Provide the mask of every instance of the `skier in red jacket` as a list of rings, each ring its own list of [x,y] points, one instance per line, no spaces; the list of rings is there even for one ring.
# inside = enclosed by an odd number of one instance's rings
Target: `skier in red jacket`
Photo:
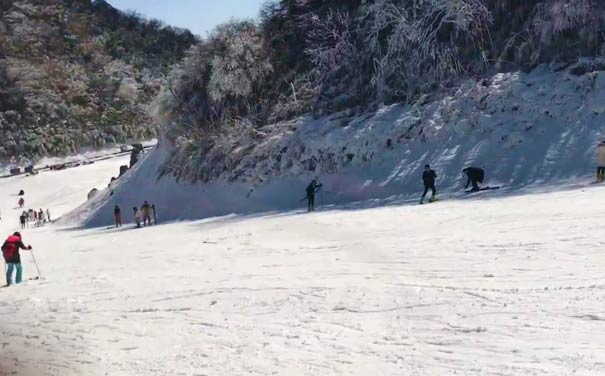
[[[12,275],[14,270],[16,269],[16,276],[15,283],[18,284],[22,282],[22,269],[19,251],[21,249],[28,250],[32,249],[31,245],[26,247],[22,241],[21,233],[16,232],[11,236],[9,236],[2,246],[2,250],[5,261],[7,265],[6,280],[9,287],[12,283]]]

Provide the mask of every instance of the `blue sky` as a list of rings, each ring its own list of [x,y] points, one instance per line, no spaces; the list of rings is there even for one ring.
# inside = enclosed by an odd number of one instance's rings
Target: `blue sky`
[[[196,35],[204,36],[217,25],[232,18],[242,19],[243,18],[253,18],[257,16],[261,5],[266,0],[105,0],[116,8],[122,10],[134,10],[142,14],[147,18],[153,18],[161,20],[170,25],[187,28],[191,30]]]

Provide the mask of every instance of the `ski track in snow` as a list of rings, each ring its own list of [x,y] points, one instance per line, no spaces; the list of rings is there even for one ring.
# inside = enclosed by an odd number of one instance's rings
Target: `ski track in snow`
[[[81,230],[51,226],[23,231],[25,242],[33,244],[44,279],[0,290],[0,375],[515,375],[604,375],[605,258],[601,219],[605,218],[605,191],[597,185],[582,189],[485,200],[454,200],[426,206],[397,206],[360,210],[333,210],[304,215],[294,212],[277,215],[235,216],[192,222],[178,222],[137,230],[130,224],[119,230],[104,228]],[[55,217],[81,204],[91,186],[104,186],[125,158],[62,171],[0,180],[3,201],[1,229],[7,233],[17,229],[16,191],[25,188],[27,207],[49,207]],[[26,278],[36,275],[28,252],[22,251]],[[122,207],[126,222],[130,222],[128,207]]]

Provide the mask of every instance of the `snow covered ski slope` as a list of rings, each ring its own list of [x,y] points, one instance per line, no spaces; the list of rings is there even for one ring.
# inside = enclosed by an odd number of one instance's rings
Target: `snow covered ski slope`
[[[136,230],[131,223],[120,229],[72,229],[68,223],[23,231],[25,242],[33,244],[44,279],[0,290],[0,375],[466,375],[605,375],[605,257],[603,231],[605,216],[605,190],[597,184],[571,190],[511,196],[497,195],[446,201],[426,206],[393,206],[363,210],[349,207],[305,215],[294,211],[271,215],[232,216],[191,222],[179,222]],[[6,235],[17,228],[16,191],[26,190],[26,206],[49,208],[56,216],[82,204],[90,187],[104,187],[123,161],[110,160],[89,166],[0,181],[2,219],[0,227]],[[36,275],[28,253],[23,251],[26,278]],[[142,198],[122,206],[126,222],[130,222],[128,206],[141,205]]]

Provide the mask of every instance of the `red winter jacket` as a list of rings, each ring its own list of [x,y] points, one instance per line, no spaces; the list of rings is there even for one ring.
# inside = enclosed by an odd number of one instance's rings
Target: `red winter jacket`
[[[7,238],[2,247],[3,256],[6,263],[21,263],[19,251],[21,249],[27,250],[31,248],[25,246],[21,238],[17,236],[12,235]]]

